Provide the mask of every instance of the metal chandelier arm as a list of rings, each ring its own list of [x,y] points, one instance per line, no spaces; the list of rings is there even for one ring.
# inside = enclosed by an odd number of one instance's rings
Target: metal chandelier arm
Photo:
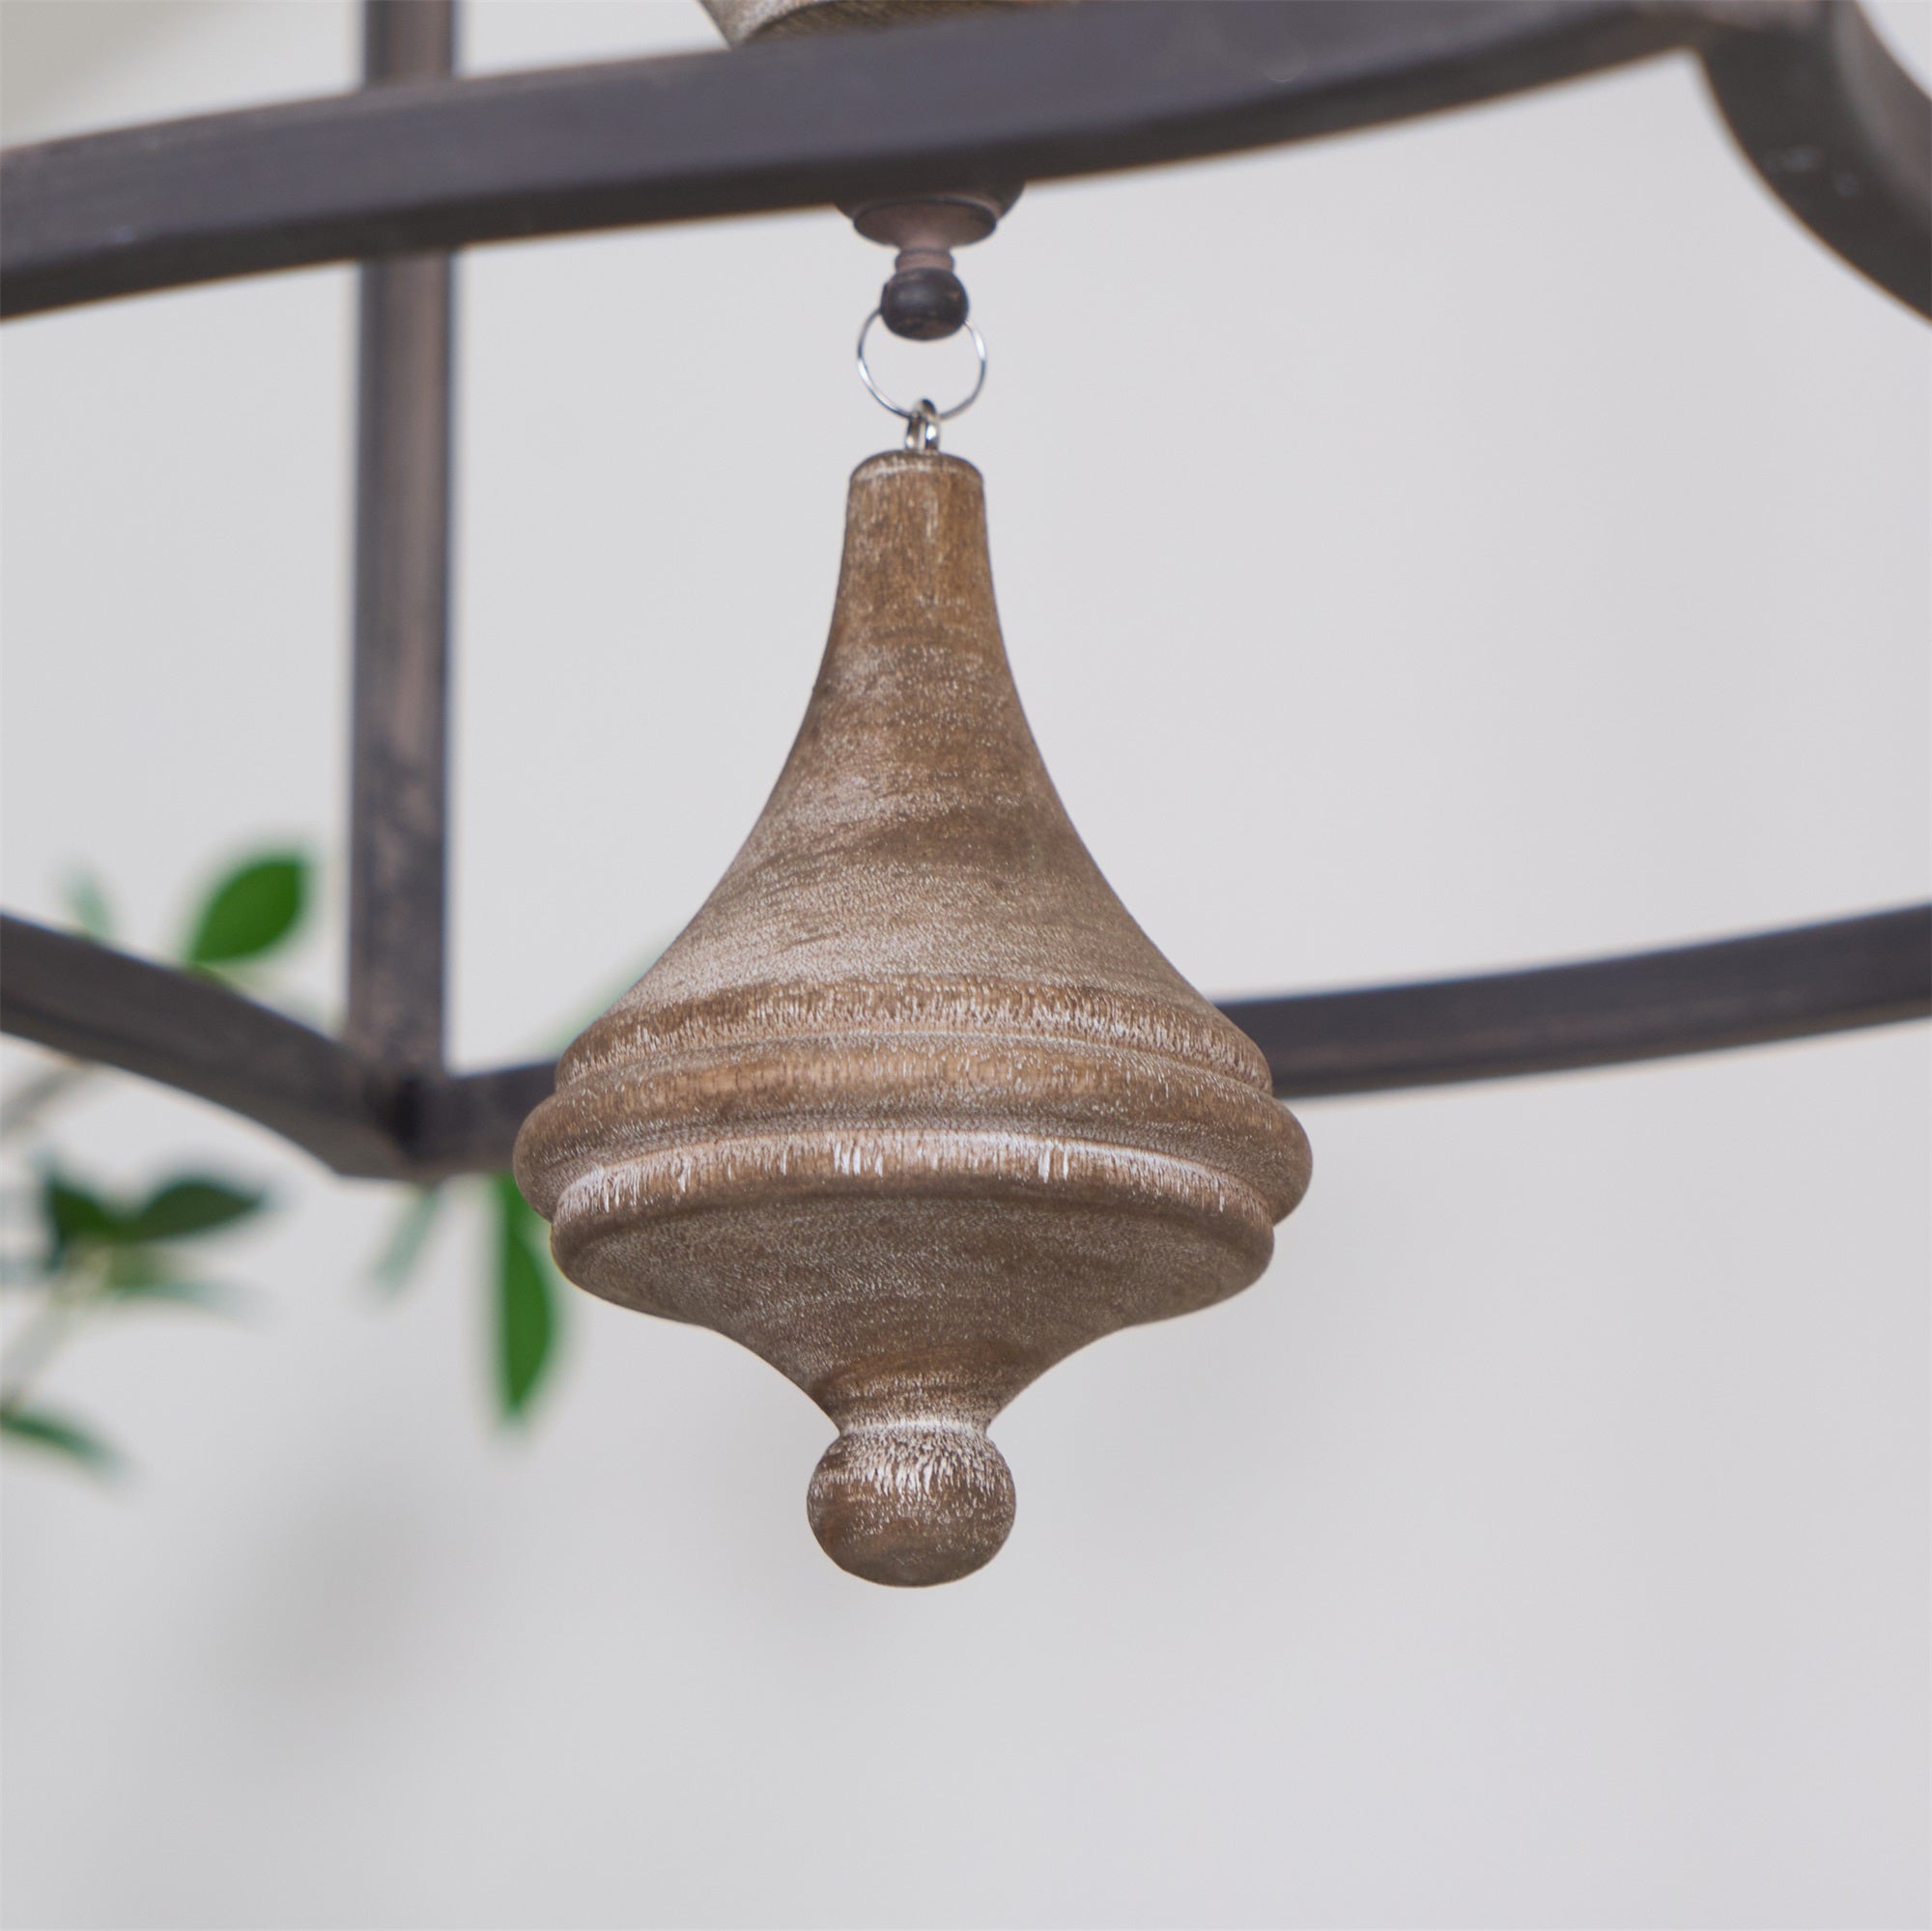
[[[362,255],[380,261],[476,241],[821,203],[858,191],[933,186],[968,160],[1038,180],[1308,138],[1494,97],[1683,45],[1697,46],[1731,128],[1786,205],[1847,260],[1915,307],[1932,309],[1932,109],[1846,0],[1148,0],[479,81],[394,79],[447,59],[447,46],[371,60],[376,86],[355,95],[49,143],[0,156],[0,312],[24,313],[163,287]],[[418,1179],[504,1167],[519,1124],[554,1084],[548,1064],[455,1077],[440,1070],[448,325],[447,286],[426,262],[395,262],[365,298],[363,440],[350,1040],[336,1042],[207,980],[7,918],[0,1024],[8,1032],[174,1086],[259,1121],[343,1174]],[[1357,1093],[1639,1060],[1873,1025],[1932,1014],[1932,906],[1672,951],[1436,983],[1238,1002],[1222,1008],[1262,1044],[1282,1097]],[[442,2],[378,0],[413,33]]]
[[[82,938],[6,915],[0,918],[0,1030],[82,1060],[106,1065],[211,1101],[270,1128],[343,1175],[401,1178],[408,1169],[401,1146],[397,1083],[341,1044],[201,975],[147,961]]]
[[[1753,166],[1790,212],[1839,256],[1921,315],[1932,316],[1932,99],[1894,60],[1859,6],[1813,3],[1781,12],[1773,30],[1720,36],[1702,50],[1707,76],[1722,115]]]
[[[942,185],[965,169],[1030,181],[1127,168],[1310,138],[1492,99],[1684,46],[1704,53],[1723,111],[1760,172],[1827,244],[1917,306],[1932,306],[1923,93],[1889,60],[1850,0],[1140,0],[759,44],[736,50],[510,75],[416,82],[20,147],[0,157],[0,313],[14,315],[228,276],[569,232],[826,204],[855,196]],[[1812,182],[1801,156],[1814,152],[1832,164]]]
[[[1922,905],[1678,949],[1463,979],[1225,1003],[1220,1008],[1263,1047],[1279,1095],[1288,1099],[1376,1092],[1620,1064],[1783,1040],[1932,1015],[1932,905]]]
[[[1221,1009],[1262,1045],[1282,1098],[1355,1093],[1634,1062],[1874,1026],[1932,1016],[1932,904],[1669,951],[1453,980],[1226,1003]],[[217,983],[14,918],[1,920],[0,1029],[64,1052],[122,1068],[213,1101],[271,1128],[343,1175],[421,1179],[505,1168],[520,1124],[554,1087],[549,1062],[469,1075],[403,1077]]]

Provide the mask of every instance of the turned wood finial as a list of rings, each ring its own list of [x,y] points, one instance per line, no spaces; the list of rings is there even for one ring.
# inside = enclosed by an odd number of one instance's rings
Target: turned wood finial
[[[932,1583],[969,1574],[998,1551],[1014,1516],[1011,1476],[984,1431],[1006,1404],[1054,1362],[1108,1331],[1214,1303],[1253,1282],[1271,1256],[1272,1229],[1306,1190],[1309,1150],[1251,1041],[1194,992],[1135,925],[1082,845],[1047,776],[1014,691],[994,610],[980,472],[951,456],[894,452],[864,463],[851,479],[844,560],[829,643],[801,730],[765,810],[709,900],[645,977],[573,1044],[517,1144],[516,1171],[569,1277],[610,1300],[729,1334],[797,1382],[840,1428],[808,1492],[813,1532],[838,1564],[882,1583]]]

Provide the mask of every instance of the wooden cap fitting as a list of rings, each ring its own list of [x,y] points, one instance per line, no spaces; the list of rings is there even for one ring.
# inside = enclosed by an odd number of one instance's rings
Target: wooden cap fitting
[[[970,1574],[1000,1548],[1013,1519],[1013,1484],[986,1425],[1046,1367],[1108,1331],[1210,1304],[1252,1283],[1270,1258],[1273,1228],[1306,1190],[1310,1152],[1253,1043],[1189,987],[1132,922],[1081,843],[1045,772],[1014,690],[994,610],[980,472],[954,457],[905,452],[869,459],[851,478],[843,566],[828,645],[798,738],[763,813],[712,896],[643,979],[564,1054],[555,1092],[522,1129],[515,1169],[567,1276],[609,1300],[729,1334],[797,1382],[840,1428],[808,1492],[810,1526],[837,1563],[878,1582],[925,1585]]]
[[[967,323],[971,299],[953,266],[952,249],[986,238],[1018,196],[1020,183],[952,187],[946,192],[872,197],[838,204],[863,237],[895,248],[895,270],[881,290],[878,313],[889,332],[906,339],[930,342],[948,338]],[[732,46],[808,35],[871,30],[962,15],[1007,12],[1060,0],[701,0],[715,25]]]
[[[979,188],[958,188],[946,193],[843,201],[839,205],[861,238],[895,248],[894,270],[881,290],[878,313],[890,332],[910,340],[932,341],[947,338],[966,324],[971,299],[954,269],[953,250],[989,238],[1021,193],[1019,184]]]

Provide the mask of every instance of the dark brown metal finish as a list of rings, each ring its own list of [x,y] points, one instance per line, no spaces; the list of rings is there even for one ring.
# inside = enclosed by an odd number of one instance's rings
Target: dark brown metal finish
[[[422,1172],[435,1176],[508,1170],[516,1137],[526,1118],[554,1092],[556,1065],[551,1060],[420,1083],[412,1093],[409,1108],[412,1158]]]
[[[417,255],[373,263],[361,270],[348,982],[346,1043],[359,1054],[402,1071],[437,1070],[442,1063],[447,784],[447,645],[452,314],[450,262],[445,255]],[[454,54],[452,0],[371,0],[365,11],[365,71],[372,86],[448,74]]]
[[[1924,95],[1887,53],[1848,0],[1151,0],[762,43],[740,50],[360,93],[25,146],[0,156],[0,314],[18,314],[225,276],[564,232],[943,190],[964,179],[1040,180],[1284,143],[1492,99],[1685,45],[1703,50],[1721,107],[1752,163],[1826,244],[1918,306],[1929,234]]]
[[[7,919],[4,1030],[197,1093],[270,1126],[342,1173],[427,1178],[504,1166],[519,1123],[554,1086],[548,1065],[452,1078],[440,1071],[449,322],[445,267],[409,257],[472,241],[941,189],[964,178],[1051,178],[1300,139],[1499,96],[1684,44],[1701,50],[1723,112],[1761,173],[1820,238],[1905,301],[1928,308],[1928,103],[1846,0],[1144,0],[691,57],[483,80],[389,79],[357,95],[49,143],[0,157],[0,312],[24,313],[150,289],[363,255],[386,264],[365,282],[351,1043],[333,1042],[213,982]],[[1885,1023],[1932,1013],[1932,907],[1916,908],[1679,951],[1443,983],[1236,1003],[1225,1009],[1264,1047],[1278,1094],[1315,1096],[1623,1062]],[[371,0],[371,77],[447,71],[447,0]]]
[[[1276,1096],[1296,1100],[1611,1065],[1776,1042],[1932,1017],[1932,904],[1666,951],[1459,980],[1220,1003],[1220,1009],[1254,1039],[1267,1059]],[[416,1105],[413,1157],[455,1171],[494,1166],[523,1119],[553,1092],[555,1070],[547,1062],[444,1082],[424,1089]]]
[[[1222,1010],[1261,1045],[1269,1062],[1277,1094],[1293,1098],[1382,1091],[1617,1064],[1795,1038],[1932,1015],[1932,904],[1871,915],[1670,951],[1462,980],[1223,1004]]]
[[[1932,317],[1932,101],[1890,56],[1859,7],[1813,2],[1780,11],[1776,30],[1725,36],[1708,45],[1703,58],[1712,89],[1735,137],[1778,198],[1832,249],[1918,313]]]
[[[1932,904],[1672,951],[1460,980],[1227,1003],[1220,1009],[1263,1047],[1278,1096],[1293,1099],[1620,1064],[1920,1019],[1932,1013]],[[521,1123],[554,1089],[554,1065],[542,1063],[468,1075],[397,1078],[338,1044],[213,982],[9,917],[0,922],[0,1030],[211,1099],[281,1133],[340,1173],[429,1178],[505,1168]]]
[[[1493,98],[1644,57],[1718,31],[1702,8],[1612,0],[1140,0],[949,20],[874,34],[808,37],[720,52],[363,92],[16,148],[0,161],[0,313],[17,314],[230,275],[549,234],[950,190],[963,181],[1037,180],[1156,163],[1333,133]]]
[[[77,1058],[111,1065],[213,1102],[270,1128],[345,1176],[400,1177],[409,1165],[400,1148],[392,1081],[372,1071],[343,1045],[228,989],[212,979],[154,963],[12,917],[0,918],[0,1030]]]
[[[363,0],[361,12],[363,32],[363,77],[365,85],[440,79],[452,73],[455,60],[455,0]]]

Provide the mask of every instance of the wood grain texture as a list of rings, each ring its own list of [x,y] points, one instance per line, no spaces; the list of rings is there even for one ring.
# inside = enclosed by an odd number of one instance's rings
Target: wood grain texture
[[[1280,1098],[1383,1093],[1409,1087],[1569,1070],[1790,1040],[1932,1017],[1932,906],[1922,904],[1839,921],[1662,951],[1466,979],[1234,1002],[1221,1009],[1264,1049]],[[339,1173],[431,1180],[507,1167],[519,1127],[556,1086],[554,1062],[453,1075],[399,1075],[212,980],[11,917],[0,917],[0,1031],[208,1098],[281,1133]]]
[[[1306,1138],[1271,1093],[1262,1053],[1188,985],[1138,929],[1082,845],[1048,779],[1014,691],[994,610],[980,473],[955,458],[894,453],[862,465],[851,484],[845,557],[829,644],[800,734],[764,813],[708,902],[644,979],[574,1043],[517,1144],[517,1171],[567,1275],[610,1300],[729,1334],[802,1386],[840,1427],[808,1495],[812,1528],[841,1566],[883,1583],[948,1581],[991,1558],[1011,1525],[1012,1483],[984,1430],[1051,1363],[1113,1329],[1206,1306],[1252,1283],[1309,1178]]]

